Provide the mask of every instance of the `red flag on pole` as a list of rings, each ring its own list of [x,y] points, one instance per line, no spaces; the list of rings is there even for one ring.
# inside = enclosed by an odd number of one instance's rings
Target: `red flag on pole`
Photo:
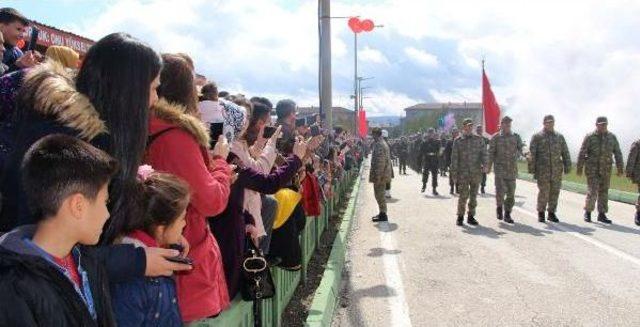
[[[364,110],[360,110],[358,119],[359,119],[358,125],[359,127],[359,135],[364,138],[365,137],[367,136],[368,132],[368,130],[366,120],[366,114]]]
[[[482,80],[483,88],[482,101],[485,129],[486,133],[492,135],[498,132],[498,128],[501,114],[499,106],[496,100],[489,81],[484,69],[484,64],[482,72],[483,74]]]

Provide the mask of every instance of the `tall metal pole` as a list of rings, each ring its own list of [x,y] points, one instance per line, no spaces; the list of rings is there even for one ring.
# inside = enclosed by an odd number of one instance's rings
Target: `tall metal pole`
[[[359,100],[358,91],[358,76],[357,55],[358,51],[357,44],[357,33],[354,33],[354,122],[355,120],[354,128],[354,132],[357,133],[359,124],[358,119],[359,115],[358,114],[359,107],[358,104]]]
[[[330,5],[330,0],[319,0],[319,19],[320,47],[319,51],[320,57],[319,64],[320,74],[319,88],[320,86],[320,113],[325,113],[327,126],[332,129],[333,125],[332,110],[332,85],[331,62],[331,28]]]

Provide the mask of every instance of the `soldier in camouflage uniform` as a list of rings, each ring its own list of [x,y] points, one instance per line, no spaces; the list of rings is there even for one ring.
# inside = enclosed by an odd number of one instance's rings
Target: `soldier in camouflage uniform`
[[[640,193],[640,140],[638,140],[632,144],[628,158],[626,169],[626,175],[633,183],[637,184],[638,188],[638,193]],[[640,226],[640,195],[639,196],[636,205],[635,225]]]
[[[451,165],[451,157],[454,140],[459,137],[459,132],[457,128],[453,128],[452,131],[452,136],[450,140],[448,140],[444,149],[443,158],[444,156],[445,164],[448,167],[452,166]],[[455,193],[453,192],[458,193],[458,189],[454,182],[453,178],[452,177],[450,173],[449,175],[450,194],[452,195]]]
[[[522,154],[523,144],[519,135],[511,131],[511,125],[512,119],[508,116],[504,116],[501,121],[501,131],[491,139],[489,148],[487,173],[490,173],[492,166],[495,166],[495,180],[497,212],[497,218],[502,221],[504,213],[504,221],[507,223],[513,223],[511,212],[515,202],[516,179],[518,174],[517,163],[518,157]]]
[[[421,192],[425,191],[429,176],[430,173],[432,177],[432,191],[433,195],[438,195],[437,189],[438,183],[438,173],[440,142],[436,138],[435,130],[433,128],[429,128],[427,134],[427,138],[422,145],[419,154],[422,158],[423,169],[422,170],[422,187]]]
[[[482,125],[478,125],[476,128],[476,134],[482,138],[485,144],[485,149],[487,149],[489,145],[490,139],[484,136],[483,133],[483,129]],[[482,179],[480,185],[480,192],[485,195],[485,190],[487,178],[487,174],[483,172],[482,177]]]
[[[402,136],[400,141],[396,144],[398,159],[399,157],[399,174],[406,174],[407,159],[408,153],[408,144],[406,138],[407,137]]]
[[[466,118],[463,123],[463,135],[454,141],[452,150],[450,175],[458,185],[460,194],[458,203],[457,216],[457,225],[462,226],[465,212],[465,208],[468,199],[468,215],[467,222],[472,225],[479,225],[474,216],[477,203],[476,199],[479,185],[481,181],[483,172],[487,163],[487,153],[484,141],[481,137],[473,134],[473,120]]]
[[[539,191],[537,202],[537,207],[539,222],[545,222],[545,208],[548,212],[548,220],[552,222],[559,222],[556,212],[561,185],[563,173],[568,174],[571,169],[571,160],[567,145],[563,135],[554,131],[555,120],[551,114],[544,117],[544,129],[532,137],[530,144],[530,156],[528,166],[529,173],[533,174],[535,180],[536,179]]]
[[[378,128],[374,128],[372,131],[372,135],[374,139],[374,143],[372,145],[372,155],[369,181],[374,184],[374,194],[379,207],[379,215],[373,217],[373,222],[388,221],[387,212],[385,194],[386,184],[391,182],[392,171],[389,147],[382,137],[382,131]]]
[[[596,121],[596,131],[589,134],[584,138],[578,158],[577,167],[577,175],[581,176],[584,169],[587,178],[588,190],[584,210],[585,210],[584,219],[587,222],[591,222],[591,212],[594,210],[597,199],[598,216],[597,221],[608,224],[612,223],[606,216],[608,209],[608,192],[610,184],[612,165],[612,155],[615,159],[618,176],[622,176],[624,172],[623,158],[618,141],[615,135],[607,131],[608,122],[606,117],[598,117]]]

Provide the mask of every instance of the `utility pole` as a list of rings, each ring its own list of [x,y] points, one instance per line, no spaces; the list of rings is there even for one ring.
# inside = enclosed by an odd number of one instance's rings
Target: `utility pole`
[[[320,113],[325,113],[327,126],[331,129],[333,128],[332,106],[332,85],[331,62],[331,28],[330,5],[330,0],[319,0],[319,32],[320,46],[319,53],[320,57],[319,64],[319,77]]]

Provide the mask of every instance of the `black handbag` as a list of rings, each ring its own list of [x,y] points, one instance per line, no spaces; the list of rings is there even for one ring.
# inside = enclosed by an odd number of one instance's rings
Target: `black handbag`
[[[242,264],[242,272],[243,282],[241,286],[241,293],[243,300],[248,301],[267,299],[275,296],[275,287],[268,264],[261,251],[255,246],[250,237],[247,237],[247,245],[246,250]]]

